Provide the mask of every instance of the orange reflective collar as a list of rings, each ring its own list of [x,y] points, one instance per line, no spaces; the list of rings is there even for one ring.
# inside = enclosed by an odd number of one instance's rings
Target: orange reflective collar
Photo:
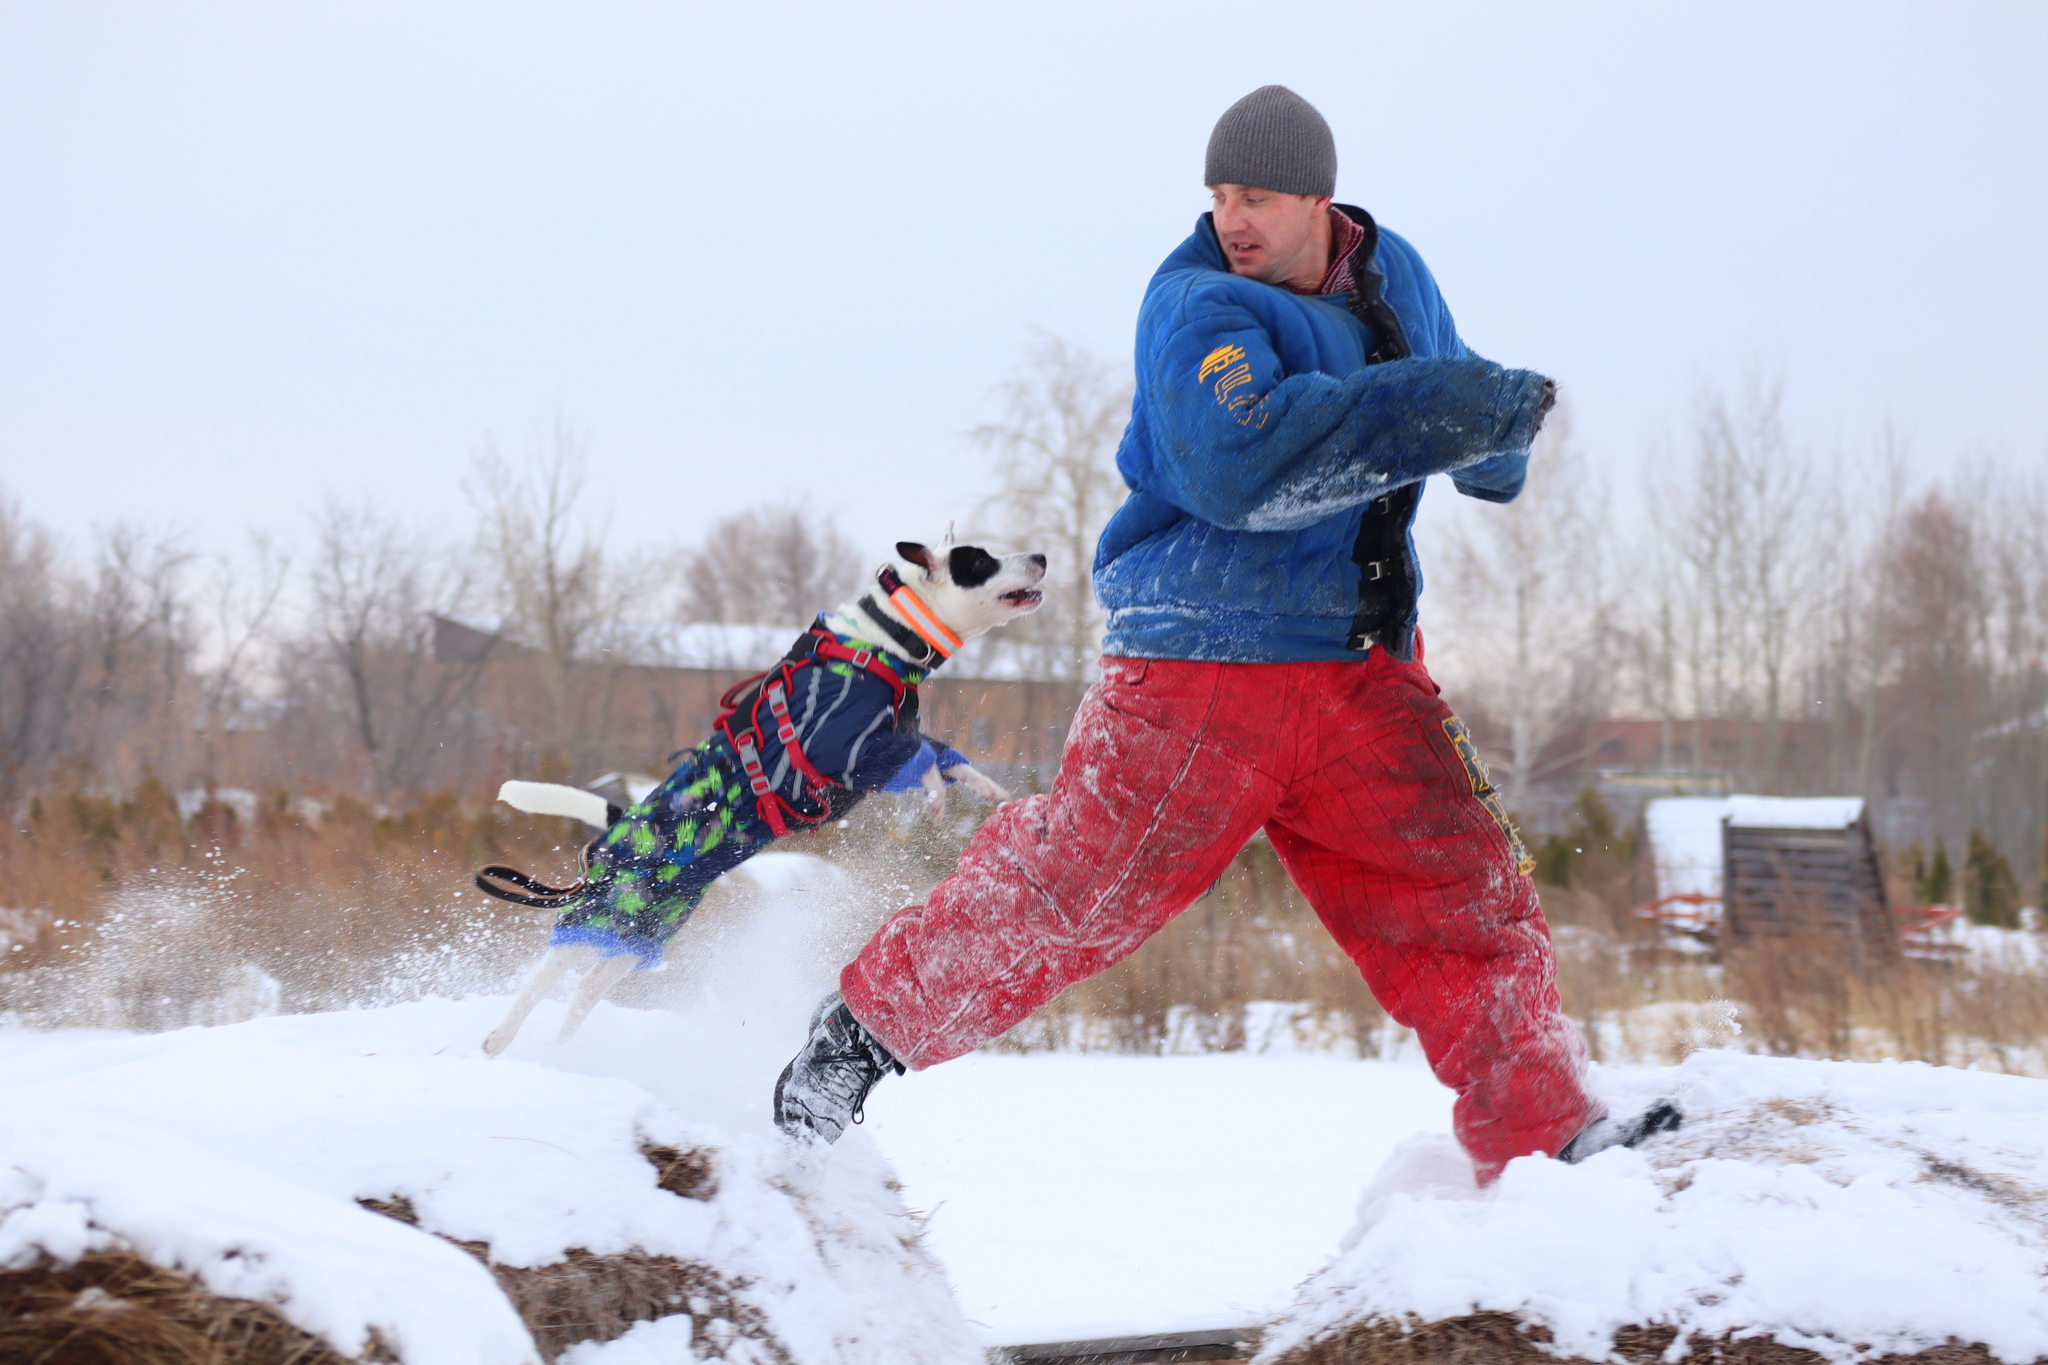
[[[964,643],[931,610],[927,604],[889,566],[884,566],[877,576],[879,583],[911,629],[942,659],[950,658]]]

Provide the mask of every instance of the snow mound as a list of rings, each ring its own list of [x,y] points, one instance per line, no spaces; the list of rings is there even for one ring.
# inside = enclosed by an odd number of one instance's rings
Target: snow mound
[[[631,1365],[634,1361],[979,1362],[979,1352],[886,1164],[860,1133],[819,1156],[799,1156],[763,1123],[687,1116],[637,1080],[591,1072],[613,1058],[644,1071],[680,1064],[675,1016],[603,1005],[586,1025],[577,1047],[545,1055],[560,1065],[481,1057],[478,1045],[507,1002],[486,999],[290,1017],[146,1036],[0,1030],[0,1271],[121,1247],[195,1276],[217,1295],[272,1302],[290,1322],[354,1357],[379,1340],[408,1365],[520,1365],[541,1358],[533,1337],[490,1270],[456,1243],[486,1244],[493,1265],[531,1269],[597,1257],[668,1258],[709,1273],[730,1297],[722,1319],[701,1295],[611,1341],[572,1346],[559,1357],[578,1365]],[[646,1146],[709,1152],[711,1175],[689,1198],[660,1188]],[[362,1206],[367,1199],[417,1218],[417,1227]]]
[[[1469,1164],[1447,1136],[1415,1137],[1391,1156],[1361,1200],[1358,1221],[1331,1262],[1306,1281],[1292,1308],[1266,1332],[1259,1361],[1391,1358],[1401,1352],[1362,1349],[1393,1334],[1500,1315],[1548,1343],[1543,1353],[1564,1359],[1615,1360],[1618,1337],[1640,1342],[1643,1328],[1677,1332],[1662,1359],[1682,1360],[1689,1344],[1763,1338],[1843,1364],[1973,1342],[2007,1365],[2048,1360],[2048,1081],[1908,1064],[1805,1061],[1703,1051],[1679,1067],[1605,1074],[1604,1087],[1617,1111],[1632,1112],[1660,1094],[1677,1096],[1689,1116],[1685,1127],[1633,1151],[1614,1149],[1575,1167],[1536,1157],[1511,1162],[1493,1189],[1476,1189]]]

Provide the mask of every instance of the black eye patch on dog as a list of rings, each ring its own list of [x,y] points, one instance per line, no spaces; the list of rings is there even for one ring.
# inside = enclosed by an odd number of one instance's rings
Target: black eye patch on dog
[[[1000,571],[1000,561],[978,546],[960,546],[951,551],[948,563],[949,576],[955,585],[965,588],[974,588],[986,583]]]

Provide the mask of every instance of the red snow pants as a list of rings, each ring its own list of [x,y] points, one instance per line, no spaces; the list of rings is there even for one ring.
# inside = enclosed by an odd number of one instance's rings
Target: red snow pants
[[[1436,1076],[1456,1093],[1455,1132],[1485,1181],[1516,1155],[1555,1152],[1600,1111],[1583,1091],[1584,1043],[1560,1011],[1551,946],[1522,850],[1457,722],[1419,661],[1405,664],[1376,649],[1364,661],[1240,664],[1110,658],[1079,709],[1052,792],[1005,805],[990,818],[926,901],[892,916],[841,975],[842,992],[853,1013],[908,1067],[920,1069],[964,1054],[1006,1032],[1068,985],[1114,965],[1205,892],[1254,833],[1264,828],[1284,866],[1391,1017],[1416,1032]]]

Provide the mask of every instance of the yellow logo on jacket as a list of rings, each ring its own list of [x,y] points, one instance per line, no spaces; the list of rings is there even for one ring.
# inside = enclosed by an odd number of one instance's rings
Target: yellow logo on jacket
[[[1212,373],[1229,368],[1244,359],[1246,352],[1240,347],[1229,343],[1215,349],[1204,358],[1198,371],[1198,383],[1206,381]]]
[[[1240,425],[1254,425],[1263,429],[1267,416],[1258,394],[1235,392],[1252,384],[1253,374],[1242,346],[1226,344],[1213,349],[1203,360],[1198,370],[1197,383],[1207,382],[1212,375],[1218,375],[1213,386],[1217,403],[1235,414]]]

